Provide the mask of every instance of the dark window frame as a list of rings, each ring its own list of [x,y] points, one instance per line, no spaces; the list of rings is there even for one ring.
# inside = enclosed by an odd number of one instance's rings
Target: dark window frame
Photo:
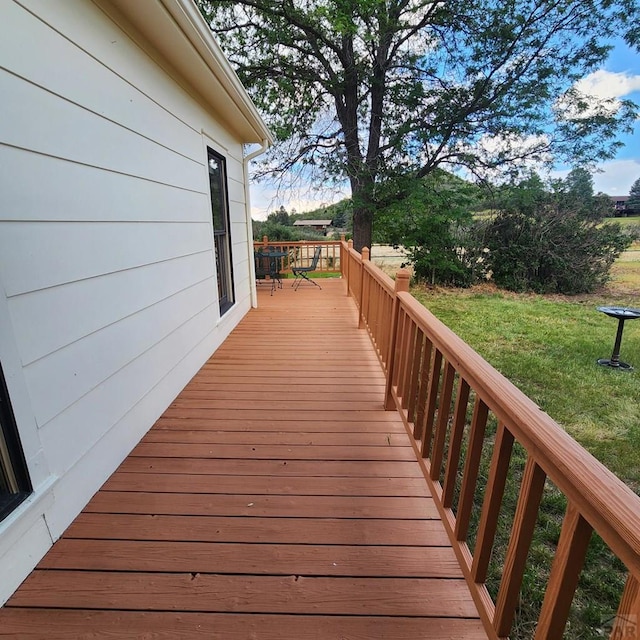
[[[32,486],[14,415],[1,364],[0,365],[0,522],[5,518],[32,493]]]
[[[228,194],[228,183],[226,165],[226,159],[207,145],[207,165],[209,178],[215,260],[216,266],[220,315],[224,315],[235,303],[235,283],[233,269],[231,234],[231,227]],[[213,164],[217,165],[214,170]]]

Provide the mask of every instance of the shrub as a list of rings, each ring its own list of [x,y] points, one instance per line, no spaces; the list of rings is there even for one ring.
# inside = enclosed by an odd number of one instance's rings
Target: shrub
[[[474,271],[470,262],[472,254],[466,247],[473,224],[469,206],[473,187],[442,171],[418,181],[407,176],[384,185],[383,204],[376,214],[374,229],[374,241],[404,248],[409,261],[414,266],[414,278],[436,284],[467,286],[472,282]]]
[[[567,181],[559,181],[546,190],[541,180],[534,176],[510,191],[494,219],[486,226],[486,243],[490,251],[489,263],[494,281],[498,286],[515,291],[573,294],[592,292],[607,282],[611,265],[631,241],[618,224],[602,224],[607,210],[603,197],[584,194],[584,188],[578,194],[571,191],[570,175]]]

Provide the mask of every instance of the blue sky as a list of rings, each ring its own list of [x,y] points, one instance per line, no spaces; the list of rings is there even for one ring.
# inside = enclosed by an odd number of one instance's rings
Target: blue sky
[[[631,99],[640,105],[640,52],[628,47],[622,40],[615,44],[608,60],[602,68],[585,79],[585,86],[596,96]],[[635,120],[633,133],[624,135],[619,138],[626,145],[618,151],[616,158],[598,165],[600,172],[593,174],[595,191],[601,191],[610,195],[628,195],[631,186],[636,179],[640,178],[640,120]],[[556,175],[563,175],[567,171],[559,171]]]
[[[615,45],[607,61],[602,68],[585,78],[581,88],[593,95],[612,98],[631,99],[640,105],[640,52],[630,48],[621,39]],[[633,133],[623,135],[620,139],[624,144],[614,159],[598,164],[598,170],[593,174],[595,191],[613,196],[628,195],[631,186],[640,176],[640,119],[634,123]],[[310,210],[335,202],[347,196],[347,192],[328,191],[314,192],[305,184],[296,189],[282,189],[278,191],[273,185],[253,183],[251,189],[252,218],[257,219],[265,219],[267,214],[283,206],[288,210],[295,209],[299,212]],[[561,177],[567,174],[570,168],[560,168],[552,173],[555,177]]]

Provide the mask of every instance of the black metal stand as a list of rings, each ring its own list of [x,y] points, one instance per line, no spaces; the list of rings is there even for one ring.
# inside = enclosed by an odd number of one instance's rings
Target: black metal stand
[[[598,359],[597,363],[602,366],[606,366],[614,369],[628,371],[633,370],[633,366],[627,363],[620,361],[620,350],[625,320],[640,318],[640,310],[623,307],[598,307],[598,310],[618,320],[618,326],[615,341],[611,358],[607,359],[606,358]]]

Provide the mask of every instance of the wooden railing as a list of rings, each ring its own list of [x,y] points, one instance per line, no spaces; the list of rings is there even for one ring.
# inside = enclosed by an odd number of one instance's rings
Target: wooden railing
[[[258,251],[271,248],[287,253],[282,259],[280,273],[291,273],[292,266],[308,266],[312,260],[316,246],[322,246],[322,252],[315,272],[337,275],[341,273],[341,263],[340,256],[341,240],[295,241],[270,241],[266,235],[262,241],[254,241],[254,251]]]
[[[387,376],[385,407],[399,411],[410,433],[437,506],[490,638],[507,638],[511,632],[544,488],[550,483],[566,497],[567,505],[535,632],[535,639],[561,639],[593,530],[629,571],[610,638],[640,638],[640,498],[582,447],[534,403],[408,293],[409,273],[401,269],[394,282],[369,261],[366,248],[361,256],[350,244],[341,244],[343,275],[360,311],[360,325],[369,332]],[[515,443],[524,449],[526,460],[520,481],[518,498],[495,598],[490,596],[486,583]],[[479,482],[481,458],[487,443],[492,451],[486,482]],[[482,507],[471,541],[470,528],[480,493]]]

